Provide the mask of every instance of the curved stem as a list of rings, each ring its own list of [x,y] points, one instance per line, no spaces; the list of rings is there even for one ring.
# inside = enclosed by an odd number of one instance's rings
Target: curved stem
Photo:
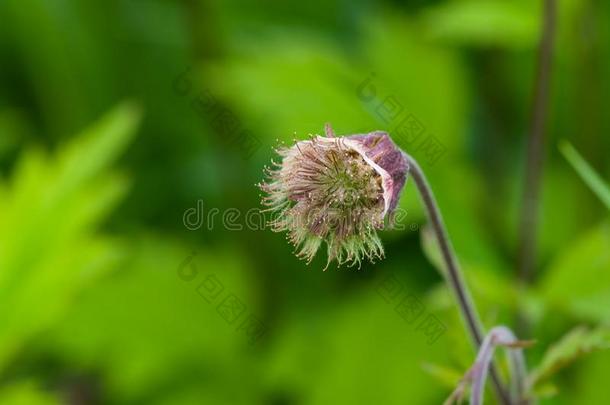
[[[409,172],[413,177],[426,209],[428,218],[431,223],[439,245],[446,268],[446,278],[457,299],[459,308],[468,330],[472,341],[477,349],[482,345],[484,334],[479,317],[463,278],[439,209],[432,191],[420,166],[410,155],[405,154],[409,168]],[[498,372],[492,363],[490,371],[495,391],[500,402],[506,405],[512,404],[508,395],[502,384]]]
[[[527,374],[522,347],[524,342],[520,342],[515,336],[509,328],[503,326],[499,326],[492,329],[484,340],[476,359],[470,378],[472,378],[471,405],[483,405],[483,390],[488,371],[492,361],[494,353],[496,347],[503,346],[508,349],[509,363],[511,370],[511,395],[513,400],[518,403],[525,395],[525,379]]]

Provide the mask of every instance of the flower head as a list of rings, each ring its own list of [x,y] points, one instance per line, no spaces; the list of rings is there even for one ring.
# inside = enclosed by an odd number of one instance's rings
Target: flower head
[[[270,224],[274,231],[287,231],[287,238],[295,246],[298,256],[310,262],[324,241],[327,246],[328,264],[335,259],[339,263],[359,264],[364,257],[372,261],[383,256],[383,248],[376,231],[383,227],[385,218],[393,212],[396,207],[400,193],[405,183],[408,167],[404,154],[392,141],[387,133],[378,131],[360,135],[353,135],[337,138],[327,125],[325,138],[317,135],[308,140],[295,142],[294,146],[277,149],[282,161],[266,169],[267,180],[258,186],[266,193],[261,202],[275,215]]]

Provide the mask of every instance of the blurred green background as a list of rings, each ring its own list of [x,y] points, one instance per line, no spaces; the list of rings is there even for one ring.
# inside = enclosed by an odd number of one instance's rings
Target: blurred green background
[[[540,27],[541,3],[524,0],[309,1],[179,0],[0,0],[0,404],[440,404],[475,358],[450,295],[420,241],[426,221],[413,184],[408,182],[400,204],[403,228],[382,232],[387,257],[379,263],[322,272],[326,259],[321,254],[308,266],[294,257],[283,236],[257,226],[259,217],[245,214],[259,207],[258,181],[277,144],[321,132],[326,121],[341,135],[384,129],[394,134],[407,116],[418,130],[394,140],[421,161],[435,191],[486,328],[500,323],[514,326],[518,307],[532,323],[526,337],[538,340],[526,353],[530,368],[541,367],[535,389],[544,404],[602,404],[609,398],[610,351],[597,351],[558,371],[556,366],[604,344],[602,336],[610,319],[610,227],[606,208],[558,150],[559,140],[568,140],[607,183],[610,178],[610,2],[587,0],[560,0],[544,171],[538,257],[534,284],[520,291],[515,280],[525,151]],[[419,324],[430,315],[442,325],[443,332],[431,340]],[[398,303],[402,297],[415,297],[421,311],[406,318]],[[442,153],[433,156],[421,143],[431,138]],[[398,297],[388,297],[388,283],[402,288]]]

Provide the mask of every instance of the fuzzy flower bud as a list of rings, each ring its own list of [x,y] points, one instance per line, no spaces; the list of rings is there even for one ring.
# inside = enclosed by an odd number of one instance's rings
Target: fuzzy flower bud
[[[284,147],[277,150],[282,162],[273,162],[273,167],[265,169],[267,180],[258,185],[265,194],[262,202],[274,215],[269,224],[273,230],[278,232],[287,231],[287,239],[295,246],[298,256],[310,262],[324,241],[327,246],[328,263],[336,259],[339,264],[359,264],[365,256],[372,262],[384,254],[382,245],[376,231],[383,228],[385,218],[393,213],[397,205],[400,193],[405,183],[408,169],[407,161],[403,153],[393,142],[387,133],[379,131],[336,138],[328,125],[325,137],[315,135],[308,140],[296,142],[292,147]]]

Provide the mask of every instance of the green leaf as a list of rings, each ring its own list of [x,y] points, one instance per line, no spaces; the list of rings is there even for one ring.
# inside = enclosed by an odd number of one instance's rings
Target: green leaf
[[[422,15],[427,33],[433,38],[463,45],[486,46],[500,46],[514,48],[525,48],[532,47],[536,42],[538,35],[539,19],[538,21],[536,10],[521,3],[502,1],[478,0],[470,1],[456,1],[444,2],[440,5],[430,9]]]
[[[323,308],[325,316],[318,312],[304,311],[291,317],[287,325],[279,333],[266,371],[270,391],[288,388],[299,393],[302,403],[313,404],[356,403],[361,404],[419,404],[438,403],[443,394],[439,392],[438,386],[421,369],[420,365],[425,362],[439,363],[448,357],[446,335],[441,336],[435,343],[429,344],[421,330],[417,330],[420,320],[408,324],[396,311],[396,305],[402,298],[390,303],[372,285],[370,290],[347,297],[329,311]],[[424,312],[435,312],[427,307]],[[421,314],[422,320],[428,315]]]
[[[539,292],[547,311],[559,311],[594,321],[604,322],[610,320],[610,248],[610,224],[603,223],[578,238],[562,252],[558,255],[545,272],[545,275],[539,284]]]
[[[586,161],[574,147],[568,142],[564,140],[559,143],[559,149],[566,159],[572,166],[587,185],[604,204],[610,210],[610,188],[599,175]]]
[[[54,156],[48,156],[40,150],[30,150],[21,156],[8,182],[0,186],[0,300],[3,304],[0,308],[0,368],[27,344],[28,340],[57,321],[77,293],[93,279],[114,267],[124,255],[120,242],[97,234],[97,228],[127,190],[127,183],[125,179],[110,172],[109,168],[133,136],[139,117],[138,109],[130,104],[123,104],[112,111],[69,143],[60,148]]]
[[[225,403],[238,404],[261,403],[262,399],[255,397],[258,387],[253,368],[256,360],[246,332],[241,326],[250,315],[262,320],[263,311],[256,305],[260,302],[248,280],[253,271],[239,251],[219,248],[206,250],[200,249],[193,253],[177,242],[150,235],[136,238],[131,242],[129,261],[125,261],[121,271],[99,280],[68,311],[62,323],[55,326],[45,337],[50,351],[80,368],[98,370],[112,399],[110,403]],[[222,303],[233,295],[246,307],[239,318],[230,321],[224,319],[220,312]],[[209,282],[213,276],[222,288],[214,298],[206,292],[204,283]],[[190,397],[179,401],[175,399],[176,395]],[[265,345],[261,340],[253,345]],[[155,387],[165,387],[158,393]],[[190,275],[182,279],[181,274]]]
[[[591,330],[581,326],[574,329],[567,334],[560,340],[548,349],[538,367],[531,371],[529,378],[531,386],[536,386],[579,358],[593,351],[610,348],[610,329],[604,326]]]
[[[557,395],[559,391],[557,387],[553,384],[549,383],[544,383],[534,387],[533,392],[533,396],[538,399],[546,399],[551,398]]]
[[[13,383],[0,388],[0,403],[4,405],[58,405],[61,403],[59,399],[50,393],[44,391],[33,382],[26,381],[24,382]]]
[[[422,366],[423,370],[433,377],[438,381],[445,387],[453,390],[463,377],[463,373],[458,370],[454,368],[442,365],[430,363],[424,363]]]

